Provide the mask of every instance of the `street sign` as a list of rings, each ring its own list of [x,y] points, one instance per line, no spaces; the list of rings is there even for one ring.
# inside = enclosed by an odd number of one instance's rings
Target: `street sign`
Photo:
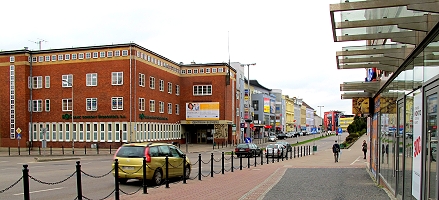
[[[21,138],[21,134],[19,132],[16,137],[17,140],[20,140]]]
[[[21,133],[21,129],[19,128],[17,128],[16,131],[19,135]]]
[[[339,127],[337,132],[339,132],[337,133],[341,135],[343,131],[341,127]]]

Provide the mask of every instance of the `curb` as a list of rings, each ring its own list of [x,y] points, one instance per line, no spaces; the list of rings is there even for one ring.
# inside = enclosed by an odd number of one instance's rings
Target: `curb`
[[[52,158],[46,158],[36,157],[34,158],[36,162],[48,162],[53,161],[68,160],[79,160],[82,158],[76,157],[68,157]]]

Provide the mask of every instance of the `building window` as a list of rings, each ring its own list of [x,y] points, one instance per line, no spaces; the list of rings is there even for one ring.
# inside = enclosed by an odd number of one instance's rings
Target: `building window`
[[[84,58],[89,59],[91,58],[91,53],[89,52],[88,51],[85,55],[87,56]]]
[[[193,72],[193,74],[198,74],[198,69],[194,69]]]
[[[172,83],[170,82],[168,82],[168,93],[171,94],[172,94]]]
[[[159,113],[164,113],[164,102],[160,101],[159,104]]]
[[[50,99],[45,99],[45,111],[48,112],[50,111]]]
[[[45,60],[46,62],[50,61],[50,56],[45,56]]]
[[[93,58],[98,58],[98,52],[93,52]]]
[[[168,107],[167,105],[168,109],[167,107],[168,111],[168,114],[172,114],[172,103],[168,103]]]
[[[139,73],[139,86],[144,87],[145,87],[145,74]]]
[[[97,111],[97,98],[87,98],[86,101],[86,110],[89,111]]]
[[[104,58],[106,53],[104,52],[100,52],[100,57],[103,58]]]
[[[177,104],[175,104],[175,114],[178,115],[179,115],[179,105]]]
[[[259,107],[259,101],[258,100],[254,100],[253,102],[252,100],[252,104],[255,111],[258,111]]]
[[[116,51],[114,51],[114,53],[115,57],[119,57],[120,55],[120,51],[118,50]]]
[[[123,97],[113,97],[112,100],[112,110],[123,110]]]
[[[149,107],[150,112],[155,112],[155,100],[150,100]]]
[[[160,80],[159,83],[159,91],[164,91],[164,80]]]
[[[194,85],[193,88],[193,95],[197,96],[208,95],[212,95],[212,85]]]
[[[217,68],[212,68],[212,73],[216,73],[217,72]]]
[[[128,56],[128,50],[123,50],[122,52],[122,56]]]
[[[73,75],[71,74],[67,75],[62,75],[62,87],[72,87],[73,85]]]
[[[76,60],[77,58],[77,54],[72,54],[71,57],[72,60]]]
[[[187,72],[187,74],[192,74],[192,70],[190,69],[188,69]]]
[[[151,58],[148,54],[147,59],[148,60],[146,61],[151,62]]]
[[[33,89],[38,89],[42,88],[42,76],[34,76],[33,79]]]
[[[62,102],[62,111],[72,111],[72,104],[73,106],[72,102],[72,99],[63,99]]]
[[[33,112],[42,112],[42,100],[33,100],[32,102],[32,106]]]
[[[37,57],[32,57],[32,62],[37,62]]]
[[[202,69],[199,69],[199,73],[204,73],[204,68],[200,68]]]
[[[45,88],[50,88],[50,76],[45,76]]]
[[[123,85],[123,72],[112,72],[112,85]]]
[[[155,78],[151,76],[150,77],[150,87],[151,89],[155,89]]]
[[[218,68],[218,72],[221,73],[223,72],[223,68]]]
[[[88,73],[90,74],[86,74],[86,86],[97,86],[97,73]]]
[[[62,61],[63,59],[63,55],[58,55],[58,60]]]
[[[113,57],[113,51],[108,51],[107,53],[107,57]]]
[[[179,85],[176,85],[175,89],[176,91],[175,92],[178,97],[180,93],[180,89]]]
[[[78,55],[78,59],[84,59],[84,53],[79,53]]]
[[[65,58],[64,56],[65,60],[70,60],[70,54],[65,54]]]
[[[186,70],[181,70],[181,74],[186,74]]]
[[[56,55],[52,55],[51,60],[52,61],[56,61],[57,56]]]
[[[206,73],[210,73],[210,68],[207,68],[205,69]]]
[[[143,98],[139,98],[139,109],[140,111],[144,111],[145,109],[145,99]]]
[[[38,62],[43,62],[44,61],[44,57],[43,56],[39,56],[38,58]]]
[[[10,56],[10,62],[15,62],[15,56]]]

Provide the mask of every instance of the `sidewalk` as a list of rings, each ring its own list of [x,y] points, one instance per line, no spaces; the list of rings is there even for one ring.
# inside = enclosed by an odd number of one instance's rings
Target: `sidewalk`
[[[327,146],[311,155],[258,166],[235,171],[217,175],[213,178],[207,177],[201,181],[197,180],[188,180],[186,184],[179,183],[170,185],[170,188],[161,187],[148,189],[148,194],[137,193],[129,196],[125,195],[121,196],[121,199],[143,199],[147,198],[156,199],[246,199],[262,199],[278,182],[284,175],[288,169],[301,168],[365,168],[366,164],[361,149],[362,141],[368,137],[364,135],[358,140],[348,149],[343,149],[338,163],[335,164],[331,147],[337,136],[332,136],[318,140],[315,144],[322,147]],[[341,138],[343,141],[348,134],[344,133]],[[202,146],[199,146],[197,151],[203,151]],[[370,180],[371,187],[375,187],[372,180]],[[212,151],[212,149],[204,149],[204,151]],[[320,182],[323,180],[316,180],[315,181]],[[219,149],[223,151],[226,149]]]

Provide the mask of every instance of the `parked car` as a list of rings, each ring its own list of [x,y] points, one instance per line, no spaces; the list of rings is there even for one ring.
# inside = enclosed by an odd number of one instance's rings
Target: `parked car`
[[[287,132],[286,134],[287,138],[292,138],[293,136],[293,132]]]
[[[292,152],[292,148],[291,144],[286,141],[279,141],[275,144],[281,144],[289,151],[287,152]]]
[[[286,150],[283,144],[268,144],[266,148],[266,157],[284,157],[286,154]]]
[[[294,132],[294,136],[292,137],[297,137],[301,136],[301,132]]]
[[[277,139],[286,139],[287,137],[285,133],[278,133],[277,135]]]
[[[246,157],[261,156],[262,152],[261,148],[256,145],[257,144],[251,143],[241,143],[240,145],[239,143],[235,149],[235,153],[238,157],[242,157],[244,156]]]
[[[186,157],[186,163],[183,163],[183,157],[185,154],[177,147],[171,144],[165,143],[150,143],[134,143],[124,144],[119,147],[114,156],[114,159],[118,159],[119,167],[118,174],[120,183],[126,183],[128,179],[143,179],[143,170],[140,169],[143,167],[143,157],[145,157],[147,166],[146,169],[146,179],[151,181],[156,185],[160,185],[165,175],[166,169],[166,164],[165,159],[167,155],[169,164],[168,167],[169,178],[180,177],[184,177],[189,178],[191,171],[191,164],[188,157]],[[186,174],[183,174],[183,166],[185,169]],[[115,175],[115,171],[113,169],[113,176]],[[114,169],[114,162],[113,167]]]
[[[274,135],[270,135],[268,139],[268,141],[273,142],[277,141],[277,137]]]
[[[308,132],[306,131],[301,131],[301,136],[304,136],[308,134]]]

